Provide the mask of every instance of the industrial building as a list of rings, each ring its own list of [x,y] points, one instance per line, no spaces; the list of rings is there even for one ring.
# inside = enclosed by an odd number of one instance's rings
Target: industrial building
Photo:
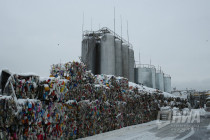
[[[159,90],[171,93],[171,77],[165,74],[160,70],[156,70],[155,66],[148,64],[135,64],[134,55],[134,51],[131,43],[127,41],[108,28],[104,27],[97,31],[84,31],[83,34],[82,46],[81,61],[86,64],[88,70],[90,70],[94,74],[101,74],[114,75],[123,77],[128,78],[129,81],[144,85],[148,87],[155,88],[159,89]]]
[[[86,31],[83,33],[82,48],[82,52],[81,59],[87,66],[88,70],[91,70],[93,74],[103,74],[121,76],[129,79],[129,81],[134,82],[134,52],[131,44],[127,41],[118,35],[114,32],[107,28],[103,28],[97,31]]]

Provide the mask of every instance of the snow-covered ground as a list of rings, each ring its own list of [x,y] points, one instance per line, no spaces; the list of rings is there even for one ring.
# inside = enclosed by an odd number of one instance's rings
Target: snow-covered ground
[[[156,121],[150,121],[152,122],[144,123],[142,124],[125,127],[120,129],[96,135],[80,139],[83,140],[140,140],[138,139],[147,140],[168,140],[173,139],[173,137],[169,137],[163,138],[155,136],[156,133],[149,132],[149,130],[157,127]]]
[[[199,125],[200,126],[199,130],[194,129],[196,128],[187,129],[184,131],[176,131],[173,129],[183,129],[176,126],[178,124],[169,124],[159,129],[158,128],[158,122],[160,121],[153,121],[146,123],[126,127],[116,130],[88,137],[80,139],[83,140],[169,140],[178,139],[183,140],[191,138],[196,139],[199,132],[206,132],[202,129],[207,129],[208,131],[210,130],[210,126],[209,119],[205,119],[204,117],[202,118],[201,119],[201,123],[195,125]],[[192,109],[192,112],[200,112],[198,113],[202,116],[205,115],[205,110],[203,109]],[[184,126],[183,122],[182,124],[181,122],[181,126]],[[191,124],[187,124],[185,125],[189,125]]]

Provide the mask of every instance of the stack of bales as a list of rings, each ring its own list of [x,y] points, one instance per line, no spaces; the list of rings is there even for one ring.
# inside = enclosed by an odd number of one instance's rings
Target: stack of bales
[[[105,32],[101,33],[94,33],[86,35],[83,39],[82,44],[82,54],[81,58],[82,62],[86,64],[87,65],[87,69],[92,71],[93,74],[103,74],[121,76],[129,79],[129,81],[134,82],[134,52],[132,48],[126,43],[123,42],[121,38],[114,36],[112,33],[108,32]]]

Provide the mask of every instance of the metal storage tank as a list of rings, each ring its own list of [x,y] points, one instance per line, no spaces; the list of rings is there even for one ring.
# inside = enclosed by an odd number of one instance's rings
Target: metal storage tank
[[[129,79],[128,77],[129,81],[134,82],[134,52],[132,48],[129,48],[129,59],[128,63],[129,69]]]
[[[86,64],[87,65],[87,69],[92,71],[93,74],[95,74],[95,68],[96,64],[95,66],[96,50],[96,41],[94,37],[87,37],[83,39],[82,44],[82,56],[81,58],[82,62]]]
[[[134,70],[134,79],[135,81],[133,82],[138,83],[138,68],[135,67]]]
[[[156,78],[156,70],[154,66],[153,66],[149,69],[151,69],[152,79],[152,88],[156,88],[156,80],[155,82]]]
[[[155,81],[155,74],[156,70],[154,66],[146,65],[139,65],[137,69],[137,75],[138,75],[137,79],[137,83],[142,84],[148,87],[155,88],[156,88]]]
[[[100,74],[100,59],[101,51],[100,53],[101,45],[99,40],[97,40],[96,43],[96,50],[95,63],[95,74]]]
[[[115,54],[116,57],[115,58],[116,62],[115,66],[116,70],[115,69],[116,73],[116,76],[122,76],[122,44],[121,40],[117,39],[115,39],[115,50],[116,56]]]
[[[123,77],[128,78],[129,78],[129,63],[128,65],[129,61],[128,63],[129,59],[128,56],[129,58],[128,54],[129,52],[129,48],[127,44],[123,43],[122,46],[122,69]]]
[[[2,89],[1,85],[2,87],[1,82],[1,70],[0,73],[0,90]],[[1,90],[0,92],[1,94]]]
[[[164,75],[162,71],[158,70],[157,72],[156,70],[156,88],[162,91],[164,91]]]
[[[164,91],[170,93],[171,93],[171,79],[170,75],[164,74]]]
[[[103,35],[101,39],[101,48],[100,53],[101,51],[100,63],[101,61],[100,70],[101,74],[104,74],[115,75],[115,51],[114,40],[114,36],[111,34],[107,33]]]

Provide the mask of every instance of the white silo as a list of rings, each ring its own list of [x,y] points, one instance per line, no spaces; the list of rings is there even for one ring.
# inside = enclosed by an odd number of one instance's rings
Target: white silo
[[[164,91],[164,75],[162,71],[158,70],[156,72],[156,88],[162,91]]]
[[[164,91],[170,93],[171,93],[171,76],[166,74],[164,74]]]
[[[116,73],[116,76],[122,76],[122,44],[121,40],[117,39],[115,39],[115,55],[116,53],[115,57],[116,55],[115,61],[116,59],[116,66],[115,64],[116,71],[115,69]]]
[[[100,73],[102,74],[115,75],[115,51],[114,40],[114,36],[111,34],[107,33],[103,35],[101,39],[101,46],[100,53],[101,51],[100,62],[101,62],[100,65]]]
[[[129,63],[128,65],[129,61],[129,57],[128,59],[129,55],[128,57],[129,53],[128,55],[129,51],[129,47],[128,44],[124,43],[122,45],[122,69],[123,77],[128,78],[129,78]]]
[[[134,82],[134,52],[132,48],[129,48],[129,64],[128,62],[129,70],[129,79],[128,77],[129,81]]]

